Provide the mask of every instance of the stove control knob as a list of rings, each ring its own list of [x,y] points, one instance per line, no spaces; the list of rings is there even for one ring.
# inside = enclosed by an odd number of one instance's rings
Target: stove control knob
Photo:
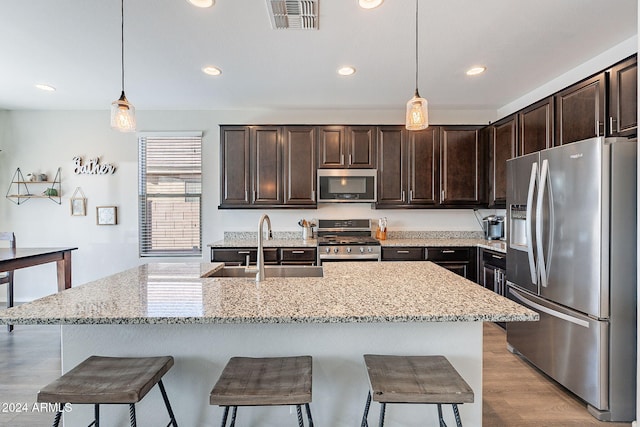
[[[371,247],[368,247],[367,250],[368,252],[372,252],[373,251]]]
[[[351,247],[347,247],[346,250],[347,253],[351,253],[352,250]]]
[[[360,247],[359,249],[360,253],[364,253],[365,249],[364,251],[364,247]]]
[[[330,248],[328,247],[325,248],[325,253],[329,253],[330,252]]]
[[[335,247],[333,250],[334,253],[338,253],[339,249],[340,248]]]

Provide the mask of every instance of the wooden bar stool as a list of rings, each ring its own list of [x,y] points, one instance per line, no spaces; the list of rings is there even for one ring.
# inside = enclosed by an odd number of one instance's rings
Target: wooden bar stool
[[[170,418],[169,426],[178,427],[161,379],[164,374],[173,366],[174,361],[172,356],[128,358],[91,356],[68,372],[39,391],[37,397],[38,402],[56,403],[60,405],[54,419],[54,427],[59,425],[61,415],[66,403],[77,404],[94,404],[94,421],[89,425],[99,427],[99,404],[129,404],[131,427],[136,427],[135,404],[144,398],[153,386],[158,384]]]
[[[379,426],[383,427],[384,423],[386,404],[393,403],[437,404],[440,427],[446,427],[442,412],[442,404],[452,404],[457,427],[462,427],[457,405],[474,402],[474,392],[444,356],[401,356],[379,355],[364,355],[370,386],[362,420],[361,427],[368,427],[367,417],[372,398],[381,404]]]
[[[233,408],[230,427],[234,427],[237,413],[238,406],[258,406],[295,405],[297,409],[298,423],[299,427],[304,427],[301,405],[305,405],[309,427],[314,427],[309,404],[312,399],[312,356],[298,356],[293,357],[258,358],[234,357],[230,359],[212,390],[210,394],[210,404],[224,407],[222,422],[222,427],[226,426],[229,408]]]

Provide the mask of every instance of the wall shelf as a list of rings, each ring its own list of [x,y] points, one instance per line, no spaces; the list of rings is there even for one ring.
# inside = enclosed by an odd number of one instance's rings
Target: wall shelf
[[[58,204],[61,204],[61,168],[57,169],[54,179],[51,181],[30,181],[25,179],[20,169],[21,168],[17,168],[14,174],[6,194],[6,198],[14,203],[20,205],[31,199],[48,199]],[[49,190],[54,190],[52,194],[47,194]]]

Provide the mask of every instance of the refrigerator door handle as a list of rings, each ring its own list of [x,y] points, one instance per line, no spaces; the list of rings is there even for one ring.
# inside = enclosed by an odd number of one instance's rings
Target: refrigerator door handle
[[[559,312],[550,308],[536,303],[525,297],[518,292],[514,291],[513,289],[509,288],[509,293],[522,304],[528,307],[533,308],[557,318],[567,321],[586,328],[590,327],[589,323],[586,321],[564,313]]]
[[[538,163],[534,162],[531,167],[531,171],[527,196],[527,201],[525,225],[527,247],[527,251],[531,280],[533,284],[537,284],[538,271],[535,262],[533,243],[533,224],[532,220],[533,200],[537,178]]]
[[[542,163],[539,188],[536,206],[536,238],[538,262],[538,266],[540,273],[540,283],[542,287],[547,287],[547,271],[543,249],[543,204],[548,173],[548,160],[544,159]]]

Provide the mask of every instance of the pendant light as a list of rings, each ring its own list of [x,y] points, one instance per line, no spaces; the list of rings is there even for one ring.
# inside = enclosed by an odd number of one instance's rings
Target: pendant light
[[[121,0],[121,68],[122,90],[120,98],[111,104],[111,127],[116,130],[123,132],[132,132],[136,130],[135,108],[126,98],[124,90],[124,0]]]
[[[409,130],[420,130],[425,129],[429,126],[428,121],[428,101],[420,96],[418,90],[418,21],[418,0],[416,0],[416,6],[415,49],[415,81],[416,87],[414,95],[408,102],[406,108],[406,120],[405,127]]]

